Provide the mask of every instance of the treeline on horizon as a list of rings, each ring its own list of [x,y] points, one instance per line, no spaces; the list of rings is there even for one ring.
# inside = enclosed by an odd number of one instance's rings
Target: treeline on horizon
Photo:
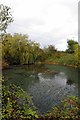
[[[13,65],[14,64],[28,64],[28,65],[42,62],[49,63],[60,64],[76,66],[80,66],[80,46],[77,41],[72,40],[68,40],[68,48],[64,51],[58,51],[55,47],[54,45],[49,45],[46,47],[42,49],[41,49],[39,44],[34,42],[35,41],[29,40],[29,39],[27,35],[23,35],[23,34],[16,33],[12,36],[11,34],[5,34],[6,31],[8,27],[8,25],[14,21],[10,9],[11,11],[11,8],[2,4],[0,6],[0,24],[0,33],[1,31],[0,39],[1,37],[2,41],[0,41],[0,50],[2,53],[0,52],[0,55],[2,55],[3,66],[7,66],[9,64]],[[1,57],[0,60],[1,62]],[[4,32],[4,36],[3,34]]]
[[[12,65],[15,64],[26,64],[28,65],[38,63],[50,63],[59,64],[70,65],[79,66],[80,64],[80,46],[77,41],[72,40],[68,40],[67,45],[68,43],[68,48],[64,51],[58,51],[55,47],[54,45],[48,45],[48,46],[43,48],[43,50],[40,46],[39,43],[34,42],[36,41],[29,40],[29,39],[28,35],[18,34],[20,33],[15,33],[14,35],[8,34],[5,35],[2,41],[2,59],[3,63],[7,63]]]

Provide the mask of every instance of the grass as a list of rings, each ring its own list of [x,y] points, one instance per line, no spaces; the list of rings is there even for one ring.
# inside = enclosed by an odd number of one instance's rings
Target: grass
[[[51,55],[53,56],[46,57],[48,58],[44,61],[47,63],[60,64],[69,66],[73,66],[78,67],[79,65],[78,60],[74,59],[74,55],[66,53],[59,54],[57,53],[55,54]]]

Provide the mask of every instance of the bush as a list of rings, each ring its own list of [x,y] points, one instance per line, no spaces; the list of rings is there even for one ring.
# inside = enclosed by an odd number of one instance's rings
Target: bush
[[[66,118],[71,120],[75,120],[79,119],[80,115],[80,108],[79,110],[80,106],[80,102],[79,104],[80,100],[79,98],[78,100],[78,98],[74,96],[70,96],[70,97],[63,100],[59,106],[57,106],[53,107],[51,112],[46,115],[47,117],[58,118],[59,120],[63,120],[61,119],[65,120]]]
[[[51,111],[42,116],[38,114],[38,112],[36,108],[34,106],[29,95],[22,90],[21,88],[14,85],[8,85],[10,86],[3,85],[2,90],[3,90],[2,99],[2,120],[67,120],[65,119],[72,120],[79,120],[80,116],[80,99],[77,98],[79,97],[72,96],[65,99],[58,105],[53,107]]]
[[[11,85],[7,86],[3,85],[2,91],[3,89],[2,100],[2,120],[12,120],[12,119],[16,120],[20,120],[25,119],[29,120],[33,119],[31,120],[36,120],[38,117],[36,110],[31,100],[29,95],[24,92],[20,87],[16,87],[15,85]]]

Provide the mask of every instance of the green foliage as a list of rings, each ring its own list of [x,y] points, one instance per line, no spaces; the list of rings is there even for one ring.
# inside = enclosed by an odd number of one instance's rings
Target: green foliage
[[[49,63],[58,64],[66,65],[69,66],[67,65],[72,66],[79,67],[80,65],[80,46],[76,44],[75,47],[74,52],[75,53],[71,54],[64,52],[57,52],[53,54],[53,55],[46,58],[45,62]]]
[[[6,32],[6,30],[8,26],[12,21],[13,23],[13,19],[10,11],[10,7],[6,6],[5,7],[2,3],[0,6],[0,31],[2,32]]]
[[[74,53],[74,45],[78,44],[79,43],[73,40],[68,40],[67,44],[68,42],[68,49],[65,51],[68,53],[72,53],[70,54]]]
[[[77,43],[75,46],[74,44],[74,55],[73,53],[74,56],[74,60],[76,65],[80,65],[80,47]]]
[[[36,120],[38,117],[38,115],[34,106],[31,100],[29,95],[24,92],[20,87],[16,87],[15,85],[8,85],[10,86],[3,85],[2,92],[3,90],[2,99],[2,118],[3,120],[8,119],[6,120],[12,119],[17,120],[15,119],[20,120],[25,119],[29,120],[33,119],[31,120]]]
[[[79,101],[80,103],[80,99],[78,99],[78,98],[74,96],[70,96],[70,97],[63,100],[59,106],[57,106],[53,107],[52,111],[49,113],[45,115],[50,118],[51,118],[51,117],[56,119],[57,118],[59,119],[57,120],[61,120],[64,119],[62,120],[67,119],[75,120],[78,119],[80,117],[79,110],[80,112],[79,108],[80,106]]]
[[[80,116],[80,100],[79,98],[75,96],[71,96],[62,100],[60,104],[56,106],[53,107],[51,111],[42,116],[38,114],[38,113],[31,100],[30,96],[21,89],[21,88],[14,85],[5,86],[4,82],[3,80],[3,85],[2,92],[3,90],[2,99],[2,120],[13,120],[11,119],[18,120],[26,120],[24,119],[29,120],[51,120],[55,119],[60,120],[64,119],[63,120],[67,119],[74,120],[79,118]]]
[[[53,53],[57,52],[56,48],[54,48],[56,47],[52,45],[48,45],[48,47],[44,48],[44,50],[46,57],[52,56]]]
[[[57,51],[53,45],[49,45],[47,48],[41,49],[38,43],[36,43],[33,41],[29,40],[28,36],[27,35],[17,34],[18,33],[14,34],[13,36],[10,34],[5,35],[5,36],[2,42],[2,60],[3,60],[5,64],[6,62],[10,64],[33,64],[43,62],[45,61],[49,63],[54,63],[66,65],[76,66],[80,66],[80,47],[78,43],[72,40],[69,40],[68,43],[68,47],[67,52],[65,52]],[[68,50],[70,51],[74,51],[72,52],[68,52]]]
[[[14,34],[14,36],[13,36],[9,34],[7,34],[4,38],[4,40],[2,42],[2,56],[3,60],[9,62],[11,64],[32,64],[38,61],[42,61],[43,59],[43,54],[44,54],[42,49],[40,49],[39,44],[36,43],[31,41],[32,40],[29,40],[27,35],[18,34]]]
[[[46,63],[55,64],[59,64],[73,66],[77,67],[80,66],[80,45],[78,44],[79,43],[73,40],[70,40],[66,43],[68,43],[68,49],[67,50],[63,52],[64,51],[57,51],[54,46],[51,45],[46,48],[44,48],[45,56],[45,61]]]

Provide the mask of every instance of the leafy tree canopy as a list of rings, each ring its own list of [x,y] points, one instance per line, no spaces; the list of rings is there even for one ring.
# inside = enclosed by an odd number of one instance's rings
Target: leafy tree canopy
[[[6,30],[8,26],[11,22],[13,22],[12,14],[11,14],[10,10],[11,8],[7,6],[4,6],[2,3],[0,6],[0,31],[2,32],[6,32]]]
[[[74,54],[74,45],[78,44],[78,42],[71,39],[72,40],[68,40],[67,45],[68,43],[68,49],[65,51],[72,54],[73,52]]]

